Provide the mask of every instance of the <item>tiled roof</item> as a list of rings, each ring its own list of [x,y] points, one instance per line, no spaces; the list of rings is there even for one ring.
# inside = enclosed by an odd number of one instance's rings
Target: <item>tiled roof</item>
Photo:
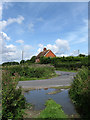
[[[37,58],[43,57],[48,51],[49,51],[51,50],[46,50],[44,51],[39,53],[36,57]]]

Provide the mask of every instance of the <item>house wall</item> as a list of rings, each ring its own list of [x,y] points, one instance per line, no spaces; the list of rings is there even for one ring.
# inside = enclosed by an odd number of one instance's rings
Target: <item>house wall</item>
[[[56,56],[51,50],[44,56],[47,57],[56,57]]]
[[[38,63],[40,62],[40,59],[36,59],[35,62]]]

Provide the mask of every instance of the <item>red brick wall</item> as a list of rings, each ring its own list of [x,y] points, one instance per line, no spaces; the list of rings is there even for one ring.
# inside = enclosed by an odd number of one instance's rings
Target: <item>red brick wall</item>
[[[56,56],[51,50],[44,56],[47,57],[56,57]]]

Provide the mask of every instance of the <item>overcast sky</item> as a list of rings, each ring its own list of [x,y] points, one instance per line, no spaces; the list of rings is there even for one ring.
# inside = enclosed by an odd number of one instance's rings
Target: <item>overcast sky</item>
[[[0,43],[2,43],[2,51],[0,51],[0,55],[2,52],[2,60],[3,62],[12,61],[20,61],[21,59],[21,52],[23,49],[24,53],[24,58],[25,60],[29,59],[33,56],[38,54],[39,52],[43,50],[43,47],[47,47],[45,48],[50,49],[58,56],[63,56],[76,55],[78,54],[78,50],[80,50],[80,53],[87,54],[88,54],[88,2],[44,2],[37,2],[39,3],[35,2],[34,3],[30,2],[9,2],[1,4],[0,5]]]

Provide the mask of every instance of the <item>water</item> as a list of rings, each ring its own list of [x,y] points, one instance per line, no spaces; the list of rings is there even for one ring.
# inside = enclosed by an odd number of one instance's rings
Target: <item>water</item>
[[[41,110],[45,108],[45,104],[46,100],[48,100],[50,97],[52,99],[62,106],[62,108],[66,114],[70,115],[74,114],[72,115],[76,114],[76,111],[74,105],[71,100],[68,93],[68,89],[65,89],[58,93],[54,94],[47,94],[45,93],[51,92],[57,89],[50,89],[44,90],[46,89],[41,89],[39,90],[35,90],[29,91],[24,93],[25,98],[26,96],[26,100],[29,104],[30,103],[34,105],[34,110]]]

